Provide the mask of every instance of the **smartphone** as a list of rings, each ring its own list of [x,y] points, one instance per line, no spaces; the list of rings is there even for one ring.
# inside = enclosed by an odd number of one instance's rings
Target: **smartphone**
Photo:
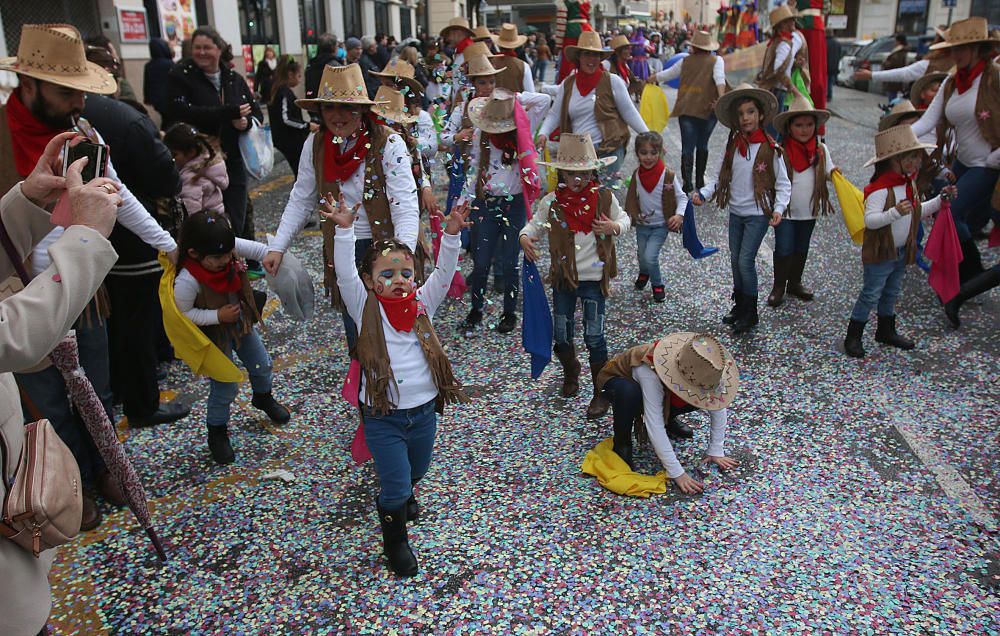
[[[64,147],[63,176],[72,163],[83,157],[88,157],[89,161],[82,171],[82,179],[84,184],[95,178],[106,176],[107,167],[109,155],[108,146],[84,141],[72,146],[68,140]]]

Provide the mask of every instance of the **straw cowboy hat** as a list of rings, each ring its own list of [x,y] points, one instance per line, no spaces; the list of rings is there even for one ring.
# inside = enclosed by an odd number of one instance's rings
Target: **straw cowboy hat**
[[[627,46],[631,46],[631,43],[626,36],[622,35],[617,35],[610,41],[609,46],[610,51],[616,51],[620,48]]]
[[[422,96],[424,92],[424,87],[415,78],[415,70],[412,64],[400,58],[396,58],[387,63],[381,72],[372,71],[369,75],[390,79],[394,79],[403,83],[414,93]]]
[[[898,125],[877,133],[875,139],[876,156],[865,163],[863,167],[868,167],[874,164],[898,155],[917,150],[936,149],[935,145],[921,143],[915,135],[910,125]]]
[[[734,399],[739,387],[739,372],[734,358],[714,336],[702,333],[678,332],[662,338],[653,349],[653,369],[661,381],[668,389],[686,402],[700,409],[716,410],[728,407]]]
[[[29,24],[22,27],[17,56],[0,58],[0,70],[8,71],[68,88],[96,94],[113,94],[117,89],[117,83],[112,74],[97,64],[87,60],[85,47],[80,33],[74,26],[62,24]]]
[[[1000,43],[996,38],[991,36],[986,18],[982,17],[972,17],[952,23],[944,35],[945,40],[930,46],[930,50],[937,50],[970,44],[983,43]]]
[[[489,40],[493,40],[496,38],[485,25],[480,25],[473,29],[473,40],[477,42],[485,42]]]
[[[912,86],[910,92],[910,100],[915,103],[921,103],[921,93],[931,84],[943,82],[948,77],[948,73],[944,72],[928,73],[915,81]]]
[[[464,32],[468,37],[475,37],[475,32],[471,29],[467,19],[460,17],[453,17],[448,23],[440,32],[439,34],[442,39],[447,39],[448,32],[453,29],[458,29]]]
[[[519,34],[516,25],[509,23],[503,23],[498,37],[494,38],[495,43],[499,48],[508,49],[517,49],[524,45],[527,41],[527,36]]]
[[[742,98],[752,98],[759,104],[763,112],[761,129],[768,123],[778,110],[777,100],[770,91],[754,87],[744,82],[718,99],[715,108],[715,114],[720,123],[731,129],[738,128],[735,111],[735,103]]]
[[[577,44],[565,47],[565,55],[571,62],[577,63],[580,51],[587,51],[599,53],[605,58],[609,56],[614,52],[610,49],[603,48],[600,34],[590,31],[585,31],[580,34]]]
[[[536,162],[540,165],[551,166],[559,170],[570,171],[583,171],[598,170],[614,163],[616,157],[608,157],[598,158],[590,134],[563,133],[560,137],[560,141],[556,160],[547,162]]]
[[[318,112],[323,104],[338,104],[364,106],[371,106],[382,102],[369,100],[361,68],[356,62],[343,67],[324,66],[323,73],[316,98],[295,100],[296,105],[311,112]]]
[[[393,88],[386,86],[380,86],[377,91],[375,98],[376,102],[380,102],[373,106],[371,112],[390,122],[397,122],[403,124],[411,124],[418,120],[417,115],[411,113],[406,106],[403,94],[399,91]]]
[[[496,69],[492,64],[488,56],[476,56],[467,60],[465,75],[470,78],[496,75],[506,69]]]
[[[795,117],[803,115],[811,115],[816,118],[817,129],[830,119],[831,113],[826,110],[815,109],[809,100],[802,95],[796,92],[795,97],[788,110],[779,114],[774,117],[773,125],[776,130],[783,135],[787,134],[787,126]]]
[[[469,103],[468,115],[474,126],[486,133],[497,134],[516,130],[517,126],[514,119],[514,101],[516,97],[514,92],[501,88],[496,88],[490,97],[480,98],[475,98]]]
[[[463,55],[465,60],[468,60],[473,57],[481,57],[485,56],[487,57],[492,56],[492,51],[488,48],[484,42],[475,42],[464,50]]]
[[[718,43],[708,32],[702,31],[696,31],[693,37],[686,43],[691,47],[707,51],[716,51],[719,47]]]
[[[793,19],[797,17],[796,11],[786,4],[783,4],[769,12],[769,20],[772,30],[774,29],[782,22],[789,19]]]
[[[909,116],[915,116],[919,117],[923,111],[916,109],[910,100],[903,99],[898,101],[887,114],[881,118],[878,124],[878,131],[884,131],[898,125],[900,120]]]

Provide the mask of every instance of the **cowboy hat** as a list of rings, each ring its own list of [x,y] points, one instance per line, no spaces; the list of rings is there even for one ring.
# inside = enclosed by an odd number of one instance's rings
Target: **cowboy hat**
[[[948,73],[944,72],[934,72],[926,74],[914,82],[911,87],[910,94],[910,100],[915,103],[922,103],[921,95],[924,90],[930,85],[936,82],[941,83],[948,77]]]
[[[22,28],[17,57],[0,58],[0,70],[8,71],[68,88],[96,94],[113,94],[117,89],[117,83],[112,74],[97,64],[87,60],[85,47],[79,31],[74,26],[62,24],[26,24]]]
[[[516,25],[509,23],[502,23],[499,36],[495,37],[494,41],[499,48],[508,49],[517,49],[524,45],[527,41],[527,36],[519,34]]]
[[[731,129],[739,128],[735,116],[734,105],[740,98],[751,98],[758,103],[763,112],[761,124],[762,128],[767,124],[778,110],[777,100],[772,93],[766,90],[754,87],[744,82],[718,99],[715,108],[715,114],[720,123]]]
[[[496,75],[506,69],[498,69],[494,67],[487,56],[476,56],[467,60],[466,67],[465,76],[470,78]]]
[[[577,45],[570,45],[565,47],[565,55],[570,62],[577,63],[580,51],[587,51],[599,53],[604,58],[609,57],[613,52],[612,50],[603,48],[600,35],[595,32],[589,31],[585,31],[580,34]]]
[[[691,39],[686,43],[691,47],[707,51],[715,51],[719,48],[719,44],[708,32],[702,31],[696,31]]]
[[[598,158],[589,133],[585,134],[563,133],[560,138],[557,156],[554,161],[544,162],[538,161],[538,165],[551,166],[559,170],[570,171],[582,171],[599,170],[615,162],[615,157]]]
[[[315,98],[295,100],[296,105],[311,112],[318,112],[324,104],[339,104],[363,106],[371,106],[381,102],[369,99],[361,69],[357,62],[343,67],[324,66],[321,81]]]
[[[616,51],[620,48],[627,46],[631,46],[631,43],[626,36],[622,35],[616,35],[610,42],[608,48],[612,51]]]
[[[971,17],[966,19],[952,23],[944,35],[945,41],[930,45],[930,50],[936,50],[976,43],[1000,43],[996,38],[991,36],[986,18],[982,17]]]
[[[802,95],[796,92],[794,99],[787,111],[780,113],[774,117],[773,125],[776,130],[783,135],[787,134],[787,126],[794,118],[804,115],[810,115],[815,117],[817,128],[825,123],[830,117],[830,112],[826,110],[815,109],[812,103]]]
[[[479,42],[484,42],[489,40],[493,40],[496,38],[485,25],[479,25],[473,29],[473,40]]]
[[[390,122],[397,122],[403,124],[411,124],[418,119],[417,115],[413,114],[406,106],[404,97],[401,92],[393,88],[386,86],[380,86],[377,91],[375,98],[378,103],[372,107],[372,113],[377,115]]]
[[[466,61],[473,57],[491,56],[492,52],[484,42],[475,42],[464,49],[463,56]]]
[[[915,135],[910,125],[898,125],[876,133],[875,142],[876,155],[862,166],[867,167],[895,156],[916,150],[936,149],[935,145],[921,143]]]
[[[502,88],[496,88],[490,97],[472,99],[469,105],[468,115],[473,125],[485,133],[496,134],[508,132],[516,130],[517,126],[514,119],[514,107],[515,93]]]
[[[782,22],[789,19],[793,19],[797,17],[796,11],[786,4],[782,4],[769,13],[769,20],[772,30]]]
[[[415,70],[412,64],[400,58],[396,58],[387,63],[381,72],[371,71],[370,75],[382,78],[393,79],[406,85],[413,94],[418,94],[422,96],[424,92],[424,87],[415,78]]]
[[[469,37],[475,37],[475,32],[470,27],[467,19],[460,17],[453,17],[448,23],[440,32],[439,34],[442,39],[447,39],[447,33],[452,29],[458,29],[463,31]]]
[[[652,353],[654,371],[667,389],[686,402],[699,409],[716,410],[728,407],[734,399],[739,387],[739,372],[734,358],[714,336],[705,333],[679,332],[668,335],[658,341]]]
[[[920,117],[923,111],[916,109],[910,100],[900,99],[892,108],[889,112],[881,118],[878,124],[878,130],[883,131],[898,125],[901,119],[911,116]]]

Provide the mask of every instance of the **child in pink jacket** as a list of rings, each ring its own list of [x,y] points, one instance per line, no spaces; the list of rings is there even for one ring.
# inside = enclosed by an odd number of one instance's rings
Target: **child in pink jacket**
[[[182,181],[181,199],[189,215],[209,209],[224,214],[223,192],[230,184],[223,153],[212,145],[208,137],[200,133],[191,125],[184,123],[177,123],[168,129],[164,137],[164,142],[172,153]]]

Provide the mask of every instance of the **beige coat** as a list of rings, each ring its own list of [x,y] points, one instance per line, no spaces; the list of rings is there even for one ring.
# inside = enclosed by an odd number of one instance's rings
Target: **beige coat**
[[[23,420],[19,394],[12,373],[36,364],[64,337],[101,284],[117,257],[110,243],[96,231],[82,226],[73,226],[49,248],[53,263],[24,290],[0,303],[0,443],[6,444],[7,454],[13,463],[20,455],[23,439]],[[46,622],[52,604],[47,577],[55,553],[55,549],[44,552],[38,560],[16,544],[0,536],[0,634],[7,636],[36,635]],[[18,252],[27,255],[36,243],[52,230],[48,213],[34,205],[22,195],[18,183],[0,200],[0,214]],[[4,280],[15,272],[5,252],[0,248],[0,280]],[[0,484],[0,497],[6,493],[5,481],[11,478],[14,466],[7,466],[8,473]]]

